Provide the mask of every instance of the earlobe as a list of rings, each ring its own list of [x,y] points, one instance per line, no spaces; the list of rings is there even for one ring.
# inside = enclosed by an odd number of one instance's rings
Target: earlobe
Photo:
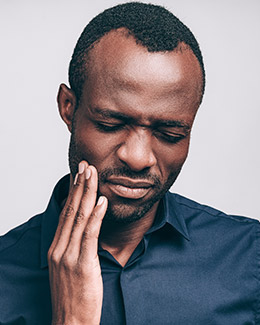
[[[72,126],[72,122],[74,113],[76,106],[76,97],[73,91],[64,84],[61,84],[58,92],[57,99],[59,111],[61,117],[66,124],[70,132],[71,132]]]

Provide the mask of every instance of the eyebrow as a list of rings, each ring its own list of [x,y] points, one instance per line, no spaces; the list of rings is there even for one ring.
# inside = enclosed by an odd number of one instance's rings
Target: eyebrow
[[[156,119],[151,121],[151,125],[142,125],[138,123],[136,119],[124,113],[115,111],[108,109],[104,109],[97,107],[95,107],[90,110],[94,113],[96,113],[106,119],[112,118],[113,119],[117,119],[122,121],[126,123],[134,124],[142,126],[151,128],[166,127],[171,127],[180,128],[188,132],[191,128],[188,124],[181,120],[170,120],[166,119],[160,120]]]
[[[189,131],[191,128],[188,124],[181,120],[156,120],[154,123],[155,126],[158,127],[170,127],[181,128],[187,131]]]
[[[98,107],[95,107],[90,110],[94,113],[96,113],[100,115],[104,118],[110,118],[117,119],[121,120],[125,122],[135,122],[136,120],[128,115],[123,113],[114,111],[109,109],[102,109]]]

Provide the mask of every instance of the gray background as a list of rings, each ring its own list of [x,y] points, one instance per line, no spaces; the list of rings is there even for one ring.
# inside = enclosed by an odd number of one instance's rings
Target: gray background
[[[70,1],[58,1],[0,0],[0,34],[1,40],[0,63],[1,118],[0,137],[1,161],[1,214],[0,233],[4,233],[11,228],[45,209],[52,190],[58,179],[68,172],[67,153],[69,134],[57,111],[56,96],[59,84],[67,81],[67,72],[69,60],[78,37],[86,23],[104,9],[120,2],[111,0],[95,1],[78,0]],[[199,41],[204,57],[207,75],[206,93],[194,126],[189,157],[178,180],[171,190],[198,201],[215,207],[229,213],[249,216],[260,219],[259,201],[260,197],[259,111],[260,105],[260,0],[220,0],[216,1],[204,0],[166,0],[153,2],[163,4],[189,26]]]

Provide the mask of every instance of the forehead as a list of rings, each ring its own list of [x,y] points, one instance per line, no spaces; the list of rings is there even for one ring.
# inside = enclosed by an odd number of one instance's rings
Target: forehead
[[[189,47],[184,44],[180,44],[176,50],[165,52],[150,52],[144,47],[136,42],[135,38],[124,29],[112,31],[102,37],[90,52],[87,69],[87,78],[83,90],[83,98],[92,104],[94,100],[96,104],[103,106],[109,101],[110,109],[114,104],[114,107],[121,107],[125,105],[130,113],[133,109],[136,114],[139,107],[141,111],[153,112],[153,108],[169,110],[169,107],[185,111],[188,109],[193,111],[197,110],[200,100],[202,85],[202,73],[197,59]]]

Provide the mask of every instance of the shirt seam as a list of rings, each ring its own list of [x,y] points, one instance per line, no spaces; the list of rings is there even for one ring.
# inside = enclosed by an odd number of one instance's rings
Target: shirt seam
[[[242,223],[252,223],[259,224],[259,221],[256,219],[254,219],[246,217],[238,216],[236,217],[239,217],[239,219],[237,218],[234,216],[226,214],[223,212],[216,210],[217,212],[218,213],[214,214],[208,211],[205,211],[206,208],[211,208],[206,205],[200,205],[204,208],[194,207],[192,207],[189,205],[185,203],[179,202],[176,200],[178,204],[188,207],[190,209],[200,211],[210,215],[213,217],[219,217],[237,222]],[[240,217],[242,218],[244,219],[240,219],[240,218]]]
[[[37,228],[41,228],[41,226],[39,225],[35,226],[33,226],[28,229],[25,230],[14,243],[11,244],[6,247],[5,247],[0,251],[1,253],[6,251],[6,250],[10,249],[14,246],[18,244],[18,243],[27,232],[33,229]]]

